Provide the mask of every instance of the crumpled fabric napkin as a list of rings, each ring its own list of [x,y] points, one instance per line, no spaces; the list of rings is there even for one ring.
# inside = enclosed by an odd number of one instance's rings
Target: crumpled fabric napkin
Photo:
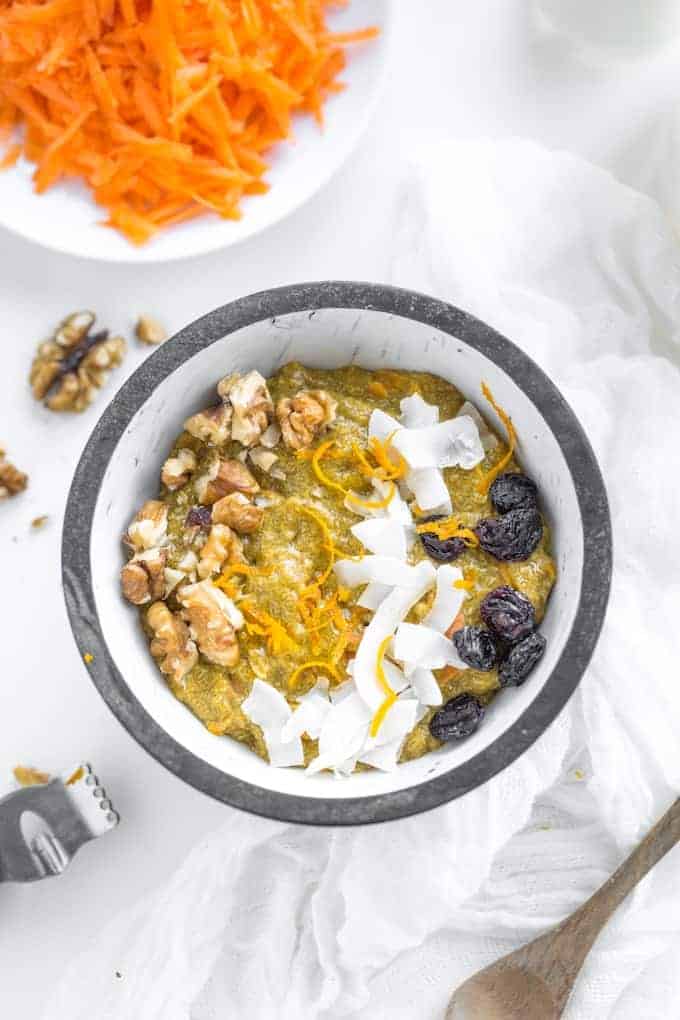
[[[482,789],[428,815],[369,829],[330,831],[287,826],[231,812],[227,824],[195,849],[170,881],[110,923],[93,948],[73,963],[51,998],[44,1020],[213,1020],[225,1018],[440,1018],[452,988],[475,970],[557,922],[593,891],[670,802],[680,786],[680,700],[675,619],[680,608],[680,489],[676,477],[680,439],[678,347],[680,260],[677,242],[658,205],[583,160],[521,140],[443,143],[424,153],[410,169],[401,198],[393,272],[394,282],[432,293],[471,310],[514,340],[541,364],[568,397],[594,445],[608,484],[615,535],[615,567],[611,604],[602,639],[580,689],[560,717],[523,757]],[[672,905],[680,890],[678,858],[664,861],[608,926],[589,958],[566,1014],[567,1020],[652,1020],[678,1013],[680,918]],[[113,968],[126,976],[111,988]]]

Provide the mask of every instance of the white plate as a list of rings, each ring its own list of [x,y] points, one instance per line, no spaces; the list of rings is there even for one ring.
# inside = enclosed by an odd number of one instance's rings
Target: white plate
[[[157,263],[222,249],[257,233],[291,213],[320,189],[347,158],[367,125],[377,99],[385,71],[393,21],[390,0],[353,0],[347,9],[333,13],[328,22],[335,31],[344,31],[376,24],[382,32],[376,40],[348,47],[348,64],[340,79],[348,86],[343,92],[330,97],[324,108],[325,126],[321,131],[310,115],[294,118],[294,140],[283,143],[270,155],[271,167],[265,178],[270,185],[269,193],[245,199],[242,206],[243,215],[240,221],[228,221],[209,215],[168,229],[138,248],[113,229],[101,225],[107,213],[96,205],[86,187],[75,182],[61,183],[40,196],[34,192],[31,178],[34,166],[22,159],[14,168],[0,173],[0,224],[27,239],[68,254],[109,261]]]

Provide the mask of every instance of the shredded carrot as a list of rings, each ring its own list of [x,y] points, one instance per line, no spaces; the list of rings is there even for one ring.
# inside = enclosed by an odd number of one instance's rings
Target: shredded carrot
[[[305,112],[321,123],[325,100],[342,86],[338,78],[345,65],[345,47],[373,39],[376,28],[336,33],[327,30],[326,15],[334,0],[33,0],[0,0],[0,135],[11,147],[0,159],[0,167],[13,163],[16,130],[22,130],[21,152],[36,164],[35,181],[39,192],[66,177],[83,179],[107,214],[107,224],[119,230],[133,243],[143,243],[166,226],[210,212],[229,219],[239,218],[242,197],[266,190],[267,155],[276,144],[292,136],[292,116]]]
[[[496,402],[487,384],[483,382],[481,388],[483,395],[498,415],[506,429],[508,440],[508,448],[506,453],[497,464],[481,477],[476,487],[480,493],[486,494],[496,477],[502,473],[512,459],[517,443],[517,435],[512,420],[505,410]]]

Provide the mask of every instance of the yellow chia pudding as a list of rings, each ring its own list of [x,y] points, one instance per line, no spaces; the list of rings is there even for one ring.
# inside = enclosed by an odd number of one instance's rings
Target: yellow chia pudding
[[[516,460],[517,439],[511,418],[482,383],[479,403],[493,407],[504,426],[499,435],[452,384],[431,374],[354,367],[320,371],[291,362],[266,381],[257,371],[227,376],[217,384],[216,404],[188,418],[162,468],[160,493],[141,507],[123,539],[132,556],[121,571],[122,594],[139,609],[151,652],[172,691],[215,736],[239,740],[275,767],[304,766],[309,774],[327,770],[341,776],[363,768],[392,769],[452,741],[468,738],[482,723],[486,706],[501,688],[523,684],[546,648],[539,626],[556,574],[538,490]]]

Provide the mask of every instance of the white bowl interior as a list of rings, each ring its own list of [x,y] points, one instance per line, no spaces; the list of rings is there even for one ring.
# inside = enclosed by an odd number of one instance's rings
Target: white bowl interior
[[[200,351],[163,381],[137,413],[113,452],[100,492],[93,520],[91,552],[94,591],[102,629],[112,656],[130,688],[157,723],[181,745],[225,773],[272,791],[322,798],[357,797],[405,789],[454,768],[480,752],[505,732],[520,716],[543,687],[564,646],[575,617],[580,594],[583,557],[583,536],[581,518],[573,482],[560,447],[539,411],[502,369],[465,343],[422,323],[376,311],[333,308],[310,313],[295,313],[252,324]],[[473,737],[401,766],[394,773],[365,772],[341,781],[322,774],[308,779],[299,769],[273,769],[235,741],[212,734],[171,694],[151,658],[133,609],[120,597],[118,575],[123,559],[120,537],[142,501],[157,495],[161,465],[186,416],[214,401],[215,382],[230,371],[256,368],[266,376],[291,359],[319,367],[336,367],[352,362],[371,368],[426,369],[451,381],[481,408],[480,380],[487,381],[498,401],[510,411],[519,433],[521,462],[539,486],[551,526],[559,576],[541,629],[547,638],[547,654],[524,686],[503,692],[493,701],[483,725]]]
[[[239,242],[283,218],[312,196],[347,158],[365,128],[379,94],[391,38],[392,11],[388,0],[366,0],[333,12],[328,21],[333,31],[346,31],[376,24],[382,32],[376,40],[348,48],[348,64],[340,79],[348,85],[344,91],[330,97],[324,108],[325,126],[320,130],[311,116],[296,116],[293,125],[294,138],[279,146],[267,157],[271,167],[265,177],[271,188],[266,194],[244,199],[242,219],[230,222],[215,216],[202,217],[166,230],[142,247],[136,247],[117,232],[102,226],[107,211],[96,205],[85,185],[75,181],[63,181],[40,196],[35,193],[32,181],[34,166],[23,159],[13,168],[0,174],[0,223],[16,233],[51,248],[79,256],[125,262],[158,262],[211,251]]]

